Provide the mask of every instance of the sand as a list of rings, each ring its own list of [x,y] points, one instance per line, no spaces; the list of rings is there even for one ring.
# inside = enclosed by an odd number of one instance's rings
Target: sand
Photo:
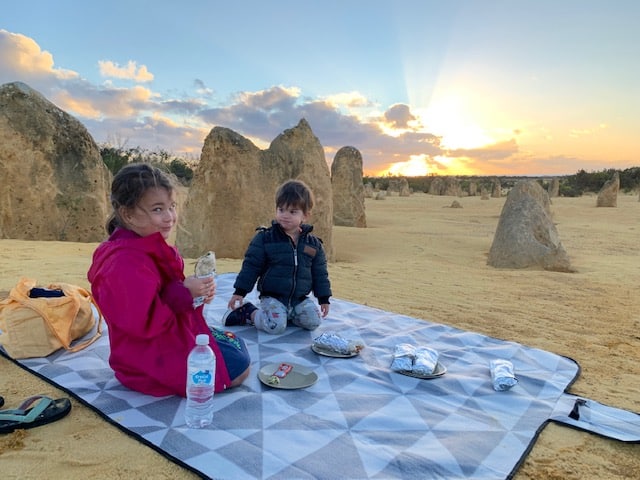
[[[638,254],[640,207],[637,195],[619,195],[617,208],[595,208],[596,197],[554,198],[551,207],[560,237],[577,273],[558,273],[535,270],[497,270],[485,264],[504,199],[458,198],[463,208],[449,208],[454,198],[416,194],[409,197],[388,197],[385,201],[366,200],[367,229],[335,227],[333,238],[337,259],[329,267],[335,297],[508,340],[574,358],[583,370],[569,391],[609,405],[640,412],[640,258]],[[167,479],[196,478],[192,474],[114,427],[74,400],[71,415],[53,424],[0,437],[1,477],[28,479],[142,478]],[[518,479],[617,479],[638,478],[640,467],[640,445],[618,442],[556,424],[547,424],[514,478]],[[88,287],[86,273],[95,244],[0,240],[0,290],[9,290],[21,275],[31,276],[42,282],[64,281]],[[4,359],[0,359],[0,393],[12,407],[29,395],[42,393],[58,397],[66,394]],[[218,259],[219,272],[238,272],[240,260]],[[193,260],[187,260],[187,271],[193,268]]]

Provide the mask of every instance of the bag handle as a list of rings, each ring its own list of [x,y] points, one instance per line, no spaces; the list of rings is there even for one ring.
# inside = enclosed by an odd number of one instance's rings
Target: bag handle
[[[71,287],[78,293],[88,299],[97,312],[98,314],[96,331],[92,337],[84,341],[65,348],[68,352],[75,353],[87,347],[92,344],[100,338],[102,334],[102,325],[103,315],[92,294],[84,288],[79,286],[60,283],[62,284],[57,284],[49,285],[49,288],[56,289],[61,289],[68,297],[73,297],[73,292],[68,289]],[[57,332],[53,333],[57,336]]]

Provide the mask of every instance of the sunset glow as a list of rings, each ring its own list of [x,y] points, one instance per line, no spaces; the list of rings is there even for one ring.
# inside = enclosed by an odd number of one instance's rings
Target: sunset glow
[[[460,95],[451,94],[442,96],[436,94],[427,108],[416,112],[421,118],[423,123],[431,132],[435,132],[442,137],[442,146],[447,149],[465,149],[478,148],[494,143],[495,139],[490,138],[477,121],[473,110],[475,102]],[[489,115],[491,111],[485,111],[485,115]]]
[[[412,156],[410,160],[402,162],[398,162],[393,164],[385,171],[380,172],[379,175],[402,176],[425,176],[429,174],[429,168],[426,160],[424,156]]]
[[[97,144],[117,136],[129,146],[178,154],[200,152],[210,131],[216,127],[228,128],[265,150],[276,138],[305,119],[321,145],[329,167],[340,148],[351,145],[362,154],[364,175],[564,175],[583,170],[623,169],[638,165],[637,113],[640,109],[637,79],[640,71],[633,46],[640,44],[640,2],[580,2],[580,9],[568,2],[507,2],[500,8],[489,8],[483,2],[372,2],[363,10],[358,2],[316,2],[304,9],[248,0],[240,6],[232,2],[186,6],[178,2],[160,2],[151,22],[145,9],[132,9],[129,1],[113,0],[107,10],[89,1],[72,15],[45,0],[26,0],[5,4],[0,34],[0,84],[22,81],[84,124]],[[131,34],[126,42],[104,42],[104,31],[112,24]],[[243,18],[248,29],[237,29],[237,22],[218,22],[215,29],[204,18]],[[361,18],[366,28],[354,27],[352,18]]]

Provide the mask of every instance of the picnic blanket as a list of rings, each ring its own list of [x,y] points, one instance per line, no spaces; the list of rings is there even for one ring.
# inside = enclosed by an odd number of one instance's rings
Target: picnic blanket
[[[174,396],[157,398],[131,391],[117,382],[108,364],[109,348],[107,328],[99,342],[78,353],[59,351],[47,357],[15,362],[73,395],[119,428],[204,478],[229,479],[243,478],[266,479],[395,479],[454,478],[503,479],[512,477],[545,424],[551,420],[625,441],[640,442],[640,416],[566,393],[581,369],[572,359],[518,344],[333,298],[330,314],[316,331],[311,332],[290,326],[283,335],[272,336],[249,327],[231,328],[245,339],[252,359],[252,373],[244,385],[215,396],[214,424],[204,429],[188,429],[183,419],[185,400]],[[436,349],[447,373],[430,381],[400,374],[390,370],[395,345],[403,343]],[[272,388],[260,382],[257,374],[262,365],[288,361],[308,368],[318,375],[318,380],[308,388],[288,390]],[[316,354],[310,347],[315,337],[329,330],[366,345],[356,357],[334,358]],[[217,325],[225,311],[236,274],[218,275],[217,297],[204,311],[209,324]],[[489,363],[493,359],[511,360],[519,383],[508,391],[497,392],[492,386]],[[257,293],[253,290],[247,298],[257,303]]]

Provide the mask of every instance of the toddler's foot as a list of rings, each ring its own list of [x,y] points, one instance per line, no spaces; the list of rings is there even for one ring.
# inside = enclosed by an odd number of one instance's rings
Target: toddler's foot
[[[241,306],[233,310],[228,310],[224,315],[222,319],[223,326],[242,326],[247,324],[252,325],[253,323],[251,316],[253,312],[257,310],[257,307],[250,302],[246,302]]]

